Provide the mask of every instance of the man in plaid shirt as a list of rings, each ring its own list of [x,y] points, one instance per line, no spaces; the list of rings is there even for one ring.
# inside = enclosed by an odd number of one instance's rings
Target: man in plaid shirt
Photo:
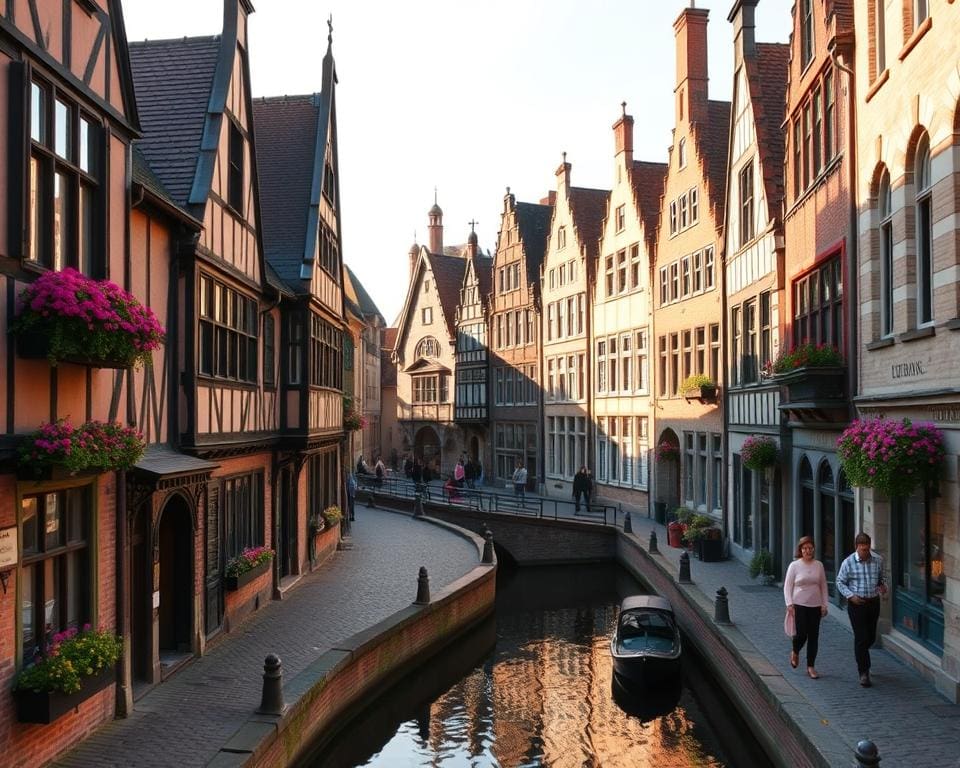
[[[847,601],[847,609],[854,635],[854,648],[861,687],[871,687],[869,649],[875,641],[880,609],[880,596],[885,595],[887,591],[882,558],[871,550],[871,537],[862,531],[855,538],[856,550],[842,562],[836,578],[837,588]]]

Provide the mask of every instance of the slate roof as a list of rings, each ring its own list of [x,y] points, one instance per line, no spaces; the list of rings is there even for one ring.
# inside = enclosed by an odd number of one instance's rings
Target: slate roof
[[[692,131],[695,137],[698,155],[703,167],[703,177],[707,183],[710,204],[714,214],[714,221],[721,225],[724,220],[730,118],[731,103],[710,100],[707,104],[708,108],[706,121],[692,124]],[[782,139],[777,141],[782,144]]]
[[[220,45],[219,36],[136,42],[129,45],[130,58],[143,137],[137,144],[154,173],[177,205],[186,209],[194,179]]]
[[[780,43],[758,43],[756,56],[744,58],[745,71],[750,90],[750,97],[757,134],[757,141],[766,196],[769,220],[780,220],[781,206],[784,194],[783,168],[785,145],[782,135],[781,128],[785,116],[789,58],[789,45]]]
[[[655,246],[657,238],[657,229],[659,221],[661,199],[664,191],[664,186],[669,164],[644,161],[634,161],[632,166],[631,179],[634,198],[639,211],[640,219],[643,225],[648,252]]]
[[[474,272],[476,276],[481,303],[485,310],[489,309],[490,295],[493,289],[493,257],[478,253],[472,259]]]
[[[353,289],[355,295],[356,303],[364,316],[370,316],[375,315],[379,317],[381,322],[385,322],[381,313],[375,303],[350,267],[344,264],[344,268],[346,277]]]
[[[282,280],[298,291],[302,291],[301,268],[306,252],[308,220],[314,171],[316,142],[319,114],[319,97],[313,94],[256,99],[253,104],[253,113],[257,155],[257,166],[260,190],[261,225],[265,256]]]
[[[515,206],[515,214],[521,243],[523,248],[526,265],[527,281],[533,284],[535,293],[539,296],[540,284],[540,271],[546,252],[546,247],[553,210],[554,206],[519,202]]]
[[[437,291],[450,339],[455,338],[455,315],[459,300],[459,293],[462,286],[467,262],[462,256],[453,256],[431,253],[427,252],[426,256],[431,268],[437,288]]]
[[[588,257],[592,259],[598,252],[602,224],[610,191],[577,187],[570,187],[569,202],[575,227],[577,231],[580,244],[586,246]]]
[[[176,202],[160,180],[153,171],[143,153],[139,142],[134,142],[132,156],[133,161],[132,168],[132,182],[141,185],[155,196],[176,207]]]

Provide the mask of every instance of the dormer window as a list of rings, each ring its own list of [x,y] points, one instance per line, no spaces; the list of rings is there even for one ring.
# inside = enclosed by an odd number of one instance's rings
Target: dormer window
[[[562,249],[566,247],[566,231],[565,227],[561,226],[558,230],[557,235],[557,245],[558,249]]]

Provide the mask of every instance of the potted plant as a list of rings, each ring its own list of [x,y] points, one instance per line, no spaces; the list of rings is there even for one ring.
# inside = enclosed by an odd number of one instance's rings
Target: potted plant
[[[703,403],[711,403],[716,401],[717,390],[715,382],[708,376],[703,374],[696,374],[688,377],[681,383],[678,389],[679,393],[685,397],[688,401],[696,399]]]
[[[91,696],[114,682],[114,665],[122,654],[122,639],[102,630],[93,631],[88,623],[81,629],[71,628],[54,635],[34,656],[32,662],[17,675],[13,689],[17,704],[19,721],[29,723],[50,723],[77,706]]]
[[[714,525],[714,520],[706,514],[693,514],[683,534],[683,540],[690,544],[699,559],[705,562],[714,562],[722,559],[722,531]]]
[[[142,457],[145,447],[143,436],[137,429],[119,424],[95,421],[87,422],[75,428],[69,420],[61,419],[51,423],[43,423],[37,431],[25,437],[20,444],[17,457],[19,470],[22,476],[36,478],[51,474],[54,469],[59,469],[68,474],[87,472],[97,473],[130,468]]]
[[[765,375],[774,377],[777,382],[787,387],[788,393],[788,402],[792,403],[807,400],[827,400],[844,399],[844,360],[838,349],[831,345],[805,343],[781,352],[772,363],[768,363],[764,370]]]
[[[144,306],[132,295],[110,281],[92,279],[71,268],[60,271],[46,271],[21,292],[10,331],[17,336],[19,356],[27,358],[47,358],[53,366],[60,362],[71,362],[92,367],[125,368],[141,364],[151,364],[153,351],[165,342],[165,331],[149,307]]]
[[[348,396],[343,396],[343,426],[345,431],[357,431],[367,427],[367,421],[355,407],[353,399]]]
[[[939,477],[945,454],[943,433],[931,423],[913,423],[909,420],[857,419],[843,432],[837,442],[839,460],[848,482],[853,486],[874,488],[889,498],[909,496],[916,488],[935,484]]]
[[[759,576],[762,583],[768,586],[775,582],[773,560],[771,553],[766,548],[761,548],[754,553],[749,565],[749,573],[750,577],[755,579]]]
[[[235,591],[267,571],[275,554],[272,549],[263,546],[244,549],[242,553],[229,560],[225,570],[224,586],[227,591]]]
[[[656,448],[656,457],[659,461],[674,462],[679,461],[679,446],[663,440]]]
[[[323,510],[321,514],[326,526],[331,528],[340,523],[343,518],[343,514],[338,505],[331,505]]]
[[[776,441],[766,435],[753,435],[745,439],[740,451],[741,458],[745,467],[755,471],[762,471],[777,464],[778,448]]]

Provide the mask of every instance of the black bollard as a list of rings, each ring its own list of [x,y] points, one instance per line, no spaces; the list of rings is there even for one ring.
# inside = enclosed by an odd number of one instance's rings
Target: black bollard
[[[715,622],[718,624],[727,625],[731,624],[729,612],[728,593],[725,587],[721,586],[721,588],[717,590],[715,606]]]
[[[875,767],[880,765],[880,758],[878,749],[872,741],[866,740],[862,740],[858,742],[855,753],[856,762],[854,763],[853,768],[860,768],[863,766]]]
[[[282,714],[285,708],[283,699],[282,684],[282,667],[280,658],[274,654],[269,654],[265,659],[264,666],[262,692],[260,708],[256,711],[260,714],[278,715]]]
[[[624,520],[624,533],[633,533],[631,517],[629,511],[625,513]]]
[[[422,517],[425,513],[421,493],[416,493],[414,501],[414,517]]]
[[[425,605],[430,603],[430,596],[429,579],[427,570],[425,567],[421,566],[419,570],[417,594],[415,604]]]
[[[484,537],[485,541],[483,549],[482,561],[481,562],[485,564],[492,564],[494,561],[494,554],[493,533],[487,528],[484,533]]]
[[[678,582],[682,584],[688,584],[692,583],[690,569],[690,563],[689,554],[687,551],[683,551],[680,556]]]
[[[649,539],[648,552],[651,554],[655,554],[659,553],[657,536],[655,530],[651,530]]]

